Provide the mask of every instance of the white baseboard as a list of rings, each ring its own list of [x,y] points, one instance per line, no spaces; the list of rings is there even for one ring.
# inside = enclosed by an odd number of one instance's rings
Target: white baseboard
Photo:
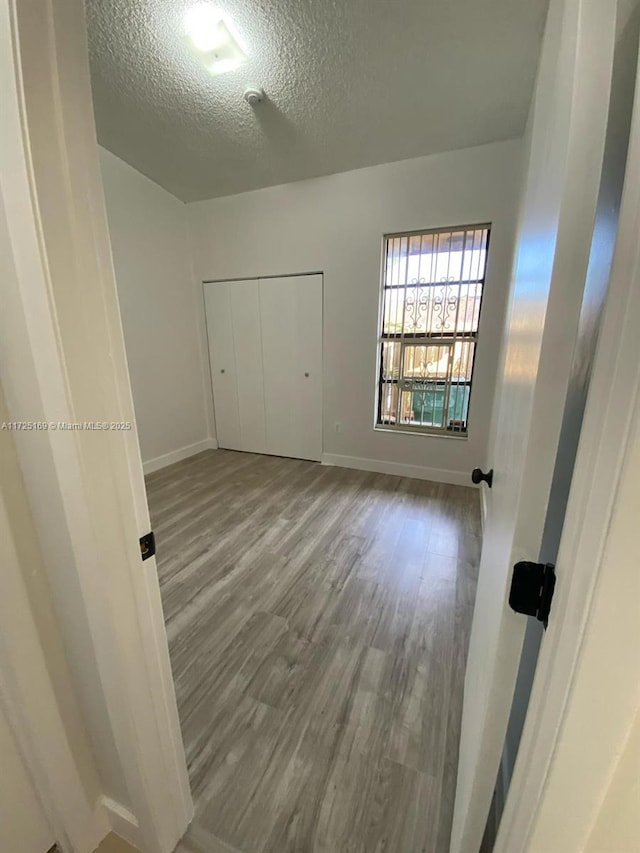
[[[149,460],[143,463],[143,471],[145,475],[156,471],[208,449],[217,449],[218,444],[216,439],[206,439],[196,443],[176,450]]]
[[[431,468],[410,464],[396,463],[373,459],[333,454],[323,454],[322,465],[327,465],[374,472],[456,485],[472,486],[468,473],[443,469]]]
[[[142,850],[143,841],[138,822],[135,816],[126,808],[109,797],[103,795],[99,800],[107,816],[111,831],[130,844],[138,849]]]

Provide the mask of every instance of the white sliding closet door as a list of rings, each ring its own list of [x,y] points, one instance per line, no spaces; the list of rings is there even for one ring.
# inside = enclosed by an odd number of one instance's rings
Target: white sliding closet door
[[[270,454],[320,461],[322,454],[322,274],[259,279],[267,446]]]
[[[208,344],[217,438],[220,447],[228,449],[242,450],[236,379],[236,373],[230,295],[226,282],[205,285],[204,289]]]
[[[249,280],[228,283],[232,315],[238,401],[242,450],[258,453],[268,453],[266,442],[264,389],[262,370],[262,351],[259,290],[257,280]]]
[[[259,290],[257,279],[231,282],[218,282],[205,285],[205,303],[211,372],[218,443],[221,448],[262,453],[267,452],[266,440]]]

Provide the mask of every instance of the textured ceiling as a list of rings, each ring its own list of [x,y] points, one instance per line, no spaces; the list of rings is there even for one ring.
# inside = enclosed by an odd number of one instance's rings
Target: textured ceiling
[[[212,78],[190,49],[182,33],[187,0],[87,0],[91,69],[99,143],[185,201],[214,197],[321,175],[519,136],[523,131],[534,80],[548,0],[224,0],[218,5],[231,17],[250,51],[249,62],[238,70]],[[253,110],[241,95],[248,83],[264,87],[268,99]]]

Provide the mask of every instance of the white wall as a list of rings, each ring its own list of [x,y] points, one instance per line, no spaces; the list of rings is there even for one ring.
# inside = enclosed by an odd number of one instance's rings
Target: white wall
[[[585,853],[618,853],[618,851],[635,851],[640,849],[640,711],[636,715],[628,738],[613,774],[611,780],[590,834]]]
[[[201,357],[197,329],[197,318],[186,229],[185,205],[177,199],[106,150],[100,148],[100,159],[119,300],[142,455],[146,471],[175,460],[183,453],[199,449],[209,432],[204,406]]]
[[[338,464],[356,464],[467,484],[472,467],[488,465],[487,450],[491,409],[511,266],[515,220],[520,180],[521,141],[511,141],[384,165],[187,205],[193,256],[201,339],[205,336],[200,282],[209,279],[239,278],[316,271],[324,272],[324,451],[326,461]],[[376,343],[383,233],[476,223],[489,221],[493,225],[469,422],[469,439],[387,433],[373,430],[376,377]]]

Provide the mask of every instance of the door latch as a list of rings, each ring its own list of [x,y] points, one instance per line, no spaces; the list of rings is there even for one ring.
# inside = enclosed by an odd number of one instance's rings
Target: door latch
[[[509,605],[516,612],[535,617],[547,627],[556,578],[554,565],[550,563],[537,563],[525,561],[514,564],[509,599]]]
[[[155,535],[153,530],[139,539],[141,553],[141,557],[143,561],[155,555],[156,551]]]

